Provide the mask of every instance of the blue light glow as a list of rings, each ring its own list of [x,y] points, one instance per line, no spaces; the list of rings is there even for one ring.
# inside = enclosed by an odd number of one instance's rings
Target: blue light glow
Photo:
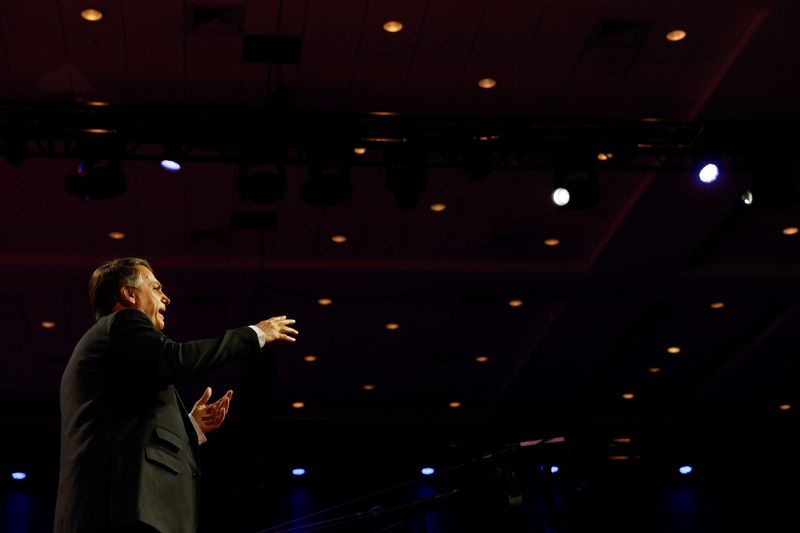
[[[691,473],[693,470],[692,466],[686,465],[679,467],[679,472],[683,475],[687,475]]]
[[[719,170],[717,166],[712,163],[707,164],[700,170],[699,175],[700,180],[705,183],[712,183],[718,178],[719,174]]]
[[[167,159],[163,159],[160,164],[163,169],[171,172],[175,172],[180,171],[182,167],[180,163],[176,161]]]
[[[26,479],[27,475],[26,473],[22,472],[12,472],[11,477],[15,480],[22,480]]]
[[[429,476],[434,474],[435,473],[435,469],[431,467],[426,467],[421,469],[421,473],[426,476]]]
[[[554,465],[550,467],[550,472],[553,474],[558,473],[560,469],[559,468],[558,466]]]
[[[306,471],[305,469],[301,468],[296,468],[292,470],[292,474],[296,476],[301,476],[305,475]]]

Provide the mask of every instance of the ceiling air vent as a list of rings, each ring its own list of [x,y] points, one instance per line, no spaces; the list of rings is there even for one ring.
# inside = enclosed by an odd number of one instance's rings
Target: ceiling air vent
[[[243,6],[218,6],[187,3],[184,10],[185,16],[185,26],[187,33],[239,34],[243,33],[244,20],[244,11]]]

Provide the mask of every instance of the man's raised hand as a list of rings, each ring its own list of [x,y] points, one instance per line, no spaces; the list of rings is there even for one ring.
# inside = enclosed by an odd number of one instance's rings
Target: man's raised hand
[[[290,319],[285,316],[278,316],[259,322],[256,326],[266,335],[266,344],[276,340],[280,340],[290,342],[296,342],[294,336],[298,335],[298,331],[289,326],[296,323],[295,319]]]

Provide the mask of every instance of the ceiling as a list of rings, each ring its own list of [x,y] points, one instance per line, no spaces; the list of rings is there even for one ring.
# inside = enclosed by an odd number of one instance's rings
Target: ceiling
[[[275,424],[301,425],[305,436],[328,424],[370,425],[426,421],[432,434],[455,425],[497,424],[511,439],[569,430],[578,422],[622,423],[710,412],[778,416],[779,405],[796,403],[800,237],[783,235],[783,228],[800,225],[800,210],[752,211],[739,201],[752,179],[747,171],[727,172],[714,184],[702,184],[688,171],[601,171],[599,203],[584,210],[559,210],[551,204],[552,171],[497,168],[484,180],[471,180],[458,168],[429,168],[427,187],[412,210],[400,210],[387,188],[382,166],[352,167],[353,197],[338,206],[311,207],[298,196],[308,173],[304,165],[288,164],[285,198],[264,206],[243,201],[236,192],[237,162],[189,162],[180,173],[166,173],[151,161],[124,161],[128,192],[108,200],[87,203],[64,192],[63,177],[75,171],[75,159],[39,157],[15,167],[0,160],[0,397],[14,402],[3,423],[55,427],[58,381],[75,342],[92,322],[84,290],[92,269],[106,258],[131,255],[149,258],[172,300],[165,332],[175,340],[188,340],[283,313],[298,320],[299,342],[274,349],[274,367],[234,366],[182,387],[191,398],[209,381],[216,389],[235,388],[233,423],[244,423],[235,401]],[[229,105],[257,109],[283,90],[301,110],[504,117],[530,116],[587,120],[656,118],[671,121],[785,121],[800,118],[797,94],[800,51],[794,42],[800,6],[791,2],[743,0],[641,1],[405,0],[184,2],[147,0],[91,3],[106,16],[95,24],[80,19],[84,3],[71,0],[29,0],[0,6],[0,97],[7,102],[100,100],[112,104]],[[242,61],[245,36],[300,37],[303,46],[296,63]],[[275,228],[251,229],[232,226],[233,212],[275,212]],[[673,44],[663,37],[674,28],[686,29],[687,39]],[[395,18],[405,25],[399,34],[383,32],[382,23]],[[485,76],[498,82],[490,91],[476,85]],[[109,239],[110,231],[125,232],[124,240]],[[430,211],[432,203],[446,203],[444,212]]]

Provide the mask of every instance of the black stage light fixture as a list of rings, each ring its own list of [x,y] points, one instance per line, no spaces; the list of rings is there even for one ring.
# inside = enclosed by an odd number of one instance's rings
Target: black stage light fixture
[[[284,198],[287,188],[287,181],[283,165],[263,165],[251,166],[243,164],[240,168],[240,173],[237,185],[237,189],[241,199],[257,204],[266,204]]]
[[[488,177],[492,167],[493,159],[493,154],[488,143],[490,142],[487,138],[480,139],[467,144],[464,151],[462,159],[463,168],[466,175],[471,179],[477,181],[483,180]]]
[[[26,141],[22,139],[14,137],[10,137],[6,141],[3,147],[4,155],[7,163],[14,167],[19,167],[23,164],[29,153]]]
[[[387,150],[385,163],[387,189],[394,195],[400,209],[409,210],[414,208],[420,196],[427,187],[427,173],[426,169],[427,159],[427,154],[423,147],[403,146]]]
[[[93,161],[82,160],[79,165],[77,174],[66,175],[64,182],[65,191],[69,194],[75,195],[86,201],[102,200],[123,194],[127,189],[127,181],[118,159]]]
[[[347,167],[342,164],[326,165],[316,162],[311,162],[308,167],[308,180],[300,185],[299,194],[302,200],[313,206],[334,206],[345,202],[352,197],[352,182]]]

